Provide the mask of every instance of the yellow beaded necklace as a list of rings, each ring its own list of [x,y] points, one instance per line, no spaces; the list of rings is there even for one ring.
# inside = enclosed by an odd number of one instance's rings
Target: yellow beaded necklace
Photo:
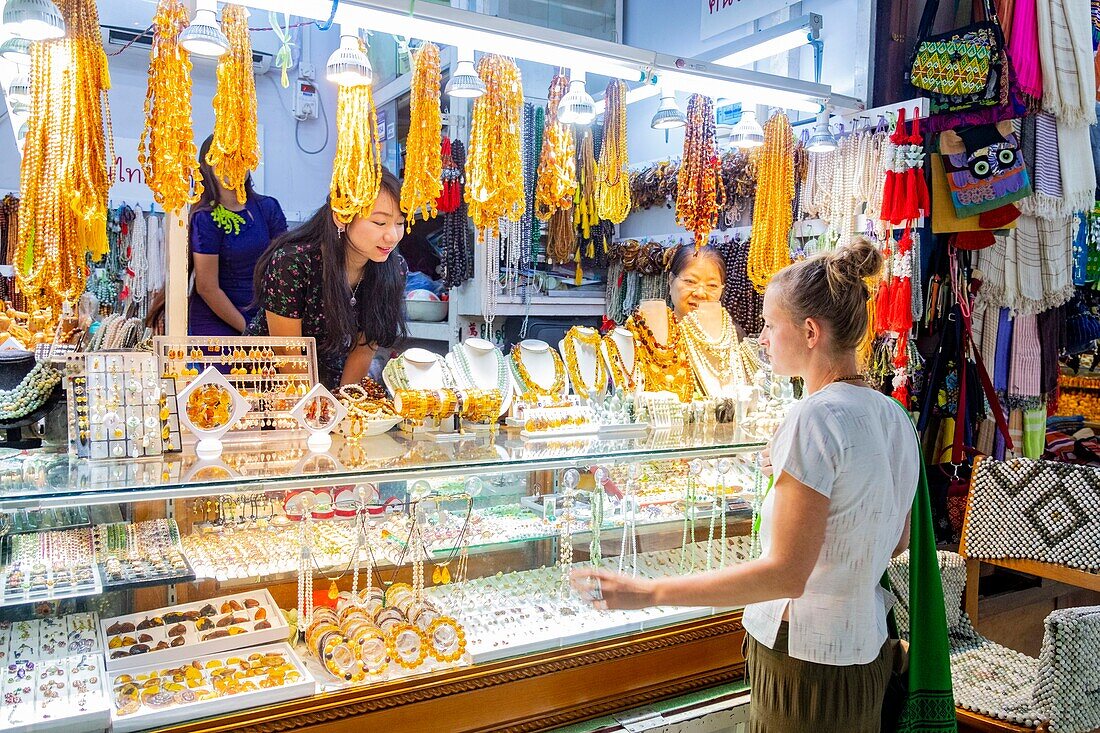
[[[257,133],[257,109],[252,50],[247,22],[247,11],[240,5],[226,5],[222,11],[222,30],[229,41],[230,48],[218,61],[216,91],[213,101],[215,124],[213,138],[206,160],[229,189],[235,191],[237,202],[243,205],[246,201],[245,184],[248,174],[259,165],[259,149]]]
[[[525,396],[533,396],[560,397],[565,385],[565,369],[561,359],[553,348],[547,348],[553,360],[555,374],[553,383],[549,388],[545,388],[538,384],[524,365],[520,345],[516,343],[511,350],[511,356],[517,377],[524,389]]]
[[[381,183],[381,163],[379,155],[379,134],[375,109],[370,85],[340,86],[338,94],[336,121],[338,136],[330,188],[332,210],[341,222],[348,223],[357,215],[370,212],[378,195]]]
[[[486,85],[486,92],[474,102],[466,168],[465,198],[468,205],[469,215],[476,229],[497,233],[501,217],[514,222],[519,221],[526,207],[524,190],[521,139],[523,97],[521,73],[513,60],[490,54],[482,57],[478,63],[478,75]]]
[[[582,399],[587,399],[604,391],[608,379],[607,369],[600,350],[601,338],[599,332],[594,330],[589,334],[577,327],[573,327],[566,333],[564,340],[565,364],[569,374],[574,393]],[[590,387],[581,373],[576,351],[576,345],[578,341],[589,346],[595,350],[595,377]]]
[[[188,53],[178,44],[178,36],[189,24],[188,12],[181,0],[160,0],[153,22],[155,30],[148,72],[149,81],[145,103],[146,123],[139,142],[138,159],[155,200],[167,210],[178,214],[184,206],[196,202],[203,191],[202,176],[198,164],[191,115],[192,64]],[[190,193],[193,179],[195,191]]]
[[[631,200],[625,102],[625,86],[621,80],[612,79],[605,90],[605,110],[604,137],[598,167],[596,187],[597,207],[599,218],[620,224],[630,212],[632,204]]]
[[[400,206],[406,217],[407,229],[411,231],[414,215],[421,210],[426,220],[436,215],[436,202],[442,190],[442,128],[440,102],[441,79],[439,49],[433,44],[425,43],[414,57],[410,97],[410,127],[407,139],[406,171],[402,186]]]
[[[789,239],[792,222],[792,203],[794,196],[794,135],[786,114],[778,113],[764,124],[764,145],[760,148],[756,158],[757,184],[747,265],[748,277],[757,291],[763,292],[773,275],[790,264]]]

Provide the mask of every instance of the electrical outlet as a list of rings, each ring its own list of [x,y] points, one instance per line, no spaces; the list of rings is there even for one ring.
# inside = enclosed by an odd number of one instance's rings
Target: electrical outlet
[[[310,80],[301,77],[296,81],[293,108],[293,114],[296,119],[301,120],[317,119],[319,100],[317,86]]]
[[[316,71],[315,66],[311,61],[301,60],[299,63],[299,77],[310,80],[315,80],[315,75]]]

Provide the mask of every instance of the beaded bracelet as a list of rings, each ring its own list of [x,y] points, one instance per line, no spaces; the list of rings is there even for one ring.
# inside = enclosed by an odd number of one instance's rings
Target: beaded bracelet
[[[430,645],[418,628],[408,623],[400,623],[395,626],[387,637],[391,659],[403,668],[411,670],[419,666],[427,656]],[[400,639],[414,639],[416,643],[415,652],[402,650],[399,646]]]
[[[438,661],[447,663],[456,661],[462,657],[466,649],[466,638],[464,630],[455,619],[445,616],[440,616],[431,623],[425,633],[432,656]],[[440,632],[450,628],[454,636],[453,640],[444,639],[440,640]],[[453,643],[454,649],[450,652],[443,651],[445,647],[450,647]]]

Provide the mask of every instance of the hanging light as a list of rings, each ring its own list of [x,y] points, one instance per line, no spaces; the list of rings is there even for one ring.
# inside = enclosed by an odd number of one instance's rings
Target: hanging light
[[[19,102],[26,103],[30,103],[31,91],[31,83],[28,75],[20,74],[14,78],[7,91],[7,95],[12,104]]]
[[[730,139],[731,145],[738,148],[747,149],[762,146],[764,142],[764,132],[757,120],[755,111],[750,110],[743,110],[741,118],[732,131]]]
[[[16,37],[34,41],[64,37],[66,29],[64,20],[56,4],[51,0],[9,0],[4,8],[2,30]]]
[[[200,1],[194,18],[186,29],[180,33],[178,40],[181,46],[190,53],[206,57],[217,58],[229,51],[229,41],[219,27],[215,14],[216,0],[207,0],[206,2]]]
[[[807,151],[813,153],[824,153],[834,151],[838,147],[836,139],[830,128],[829,119],[829,112],[826,110],[819,114],[815,125],[806,147]]]
[[[564,124],[582,126],[591,124],[595,119],[595,101],[586,91],[583,72],[573,72],[568,91],[560,100],[557,114],[558,120]]]
[[[686,119],[676,102],[674,91],[668,88],[662,88],[660,106],[651,119],[651,128],[663,130],[678,128],[686,126]]]
[[[477,98],[483,95],[486,90],[485,84],[479,77],[473,64],[473,48],[458,48],[458,63],[445,88],[445,93],[450,96],[461,98]]]
[[[341,86],[358,86],[371,84],[373,79],[373,70],[367,54],[361,48],[358,33],[358,28],[350,27],[342,27],[340,47],[331,54],[326,64],[326,79]]]
[[[0,46],[0,57],[11,62],[22,65],[29,65],[31,61],[30,46],[32,41],[24,38],[14,37],[6,40]]]

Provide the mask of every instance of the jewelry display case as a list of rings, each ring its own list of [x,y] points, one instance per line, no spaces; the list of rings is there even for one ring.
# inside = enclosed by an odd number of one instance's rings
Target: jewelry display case
[[[0,679],[20,701],[9,724],[31,730],[104,730],[103,699],[107,699],[113,730],[227,731],[348,730],[367,724],[399,730],[538,730],[594,717],[743,677],[739,610],[674,607],[599,612],[569,586],[569,571],[592,564],[648,578],[718,568],[753,557],[752,517],[765,485],[756,463],[762,441],[727,424],[689,423],[677,432],[651,431],[643,437],[571,436],[534,442],[509,429],[440,443],[391,433],[348,442],[337,435],[327,452],[312,451],[304,439],[234,440],[214,459],[179,452],[101,464],[41,450],[0,456],[0,522],[4,576],[20,593],[0,595],[0,650],[4,664],[32,662],[61,670],[56,680]],[[87,620],[68,645],[45,631],[23,633],[25,621],[48,616]],[[64,567],[82,567],[95,582],[61,587],[54,579]],[[71,674],[82,654],[95,662]]]

